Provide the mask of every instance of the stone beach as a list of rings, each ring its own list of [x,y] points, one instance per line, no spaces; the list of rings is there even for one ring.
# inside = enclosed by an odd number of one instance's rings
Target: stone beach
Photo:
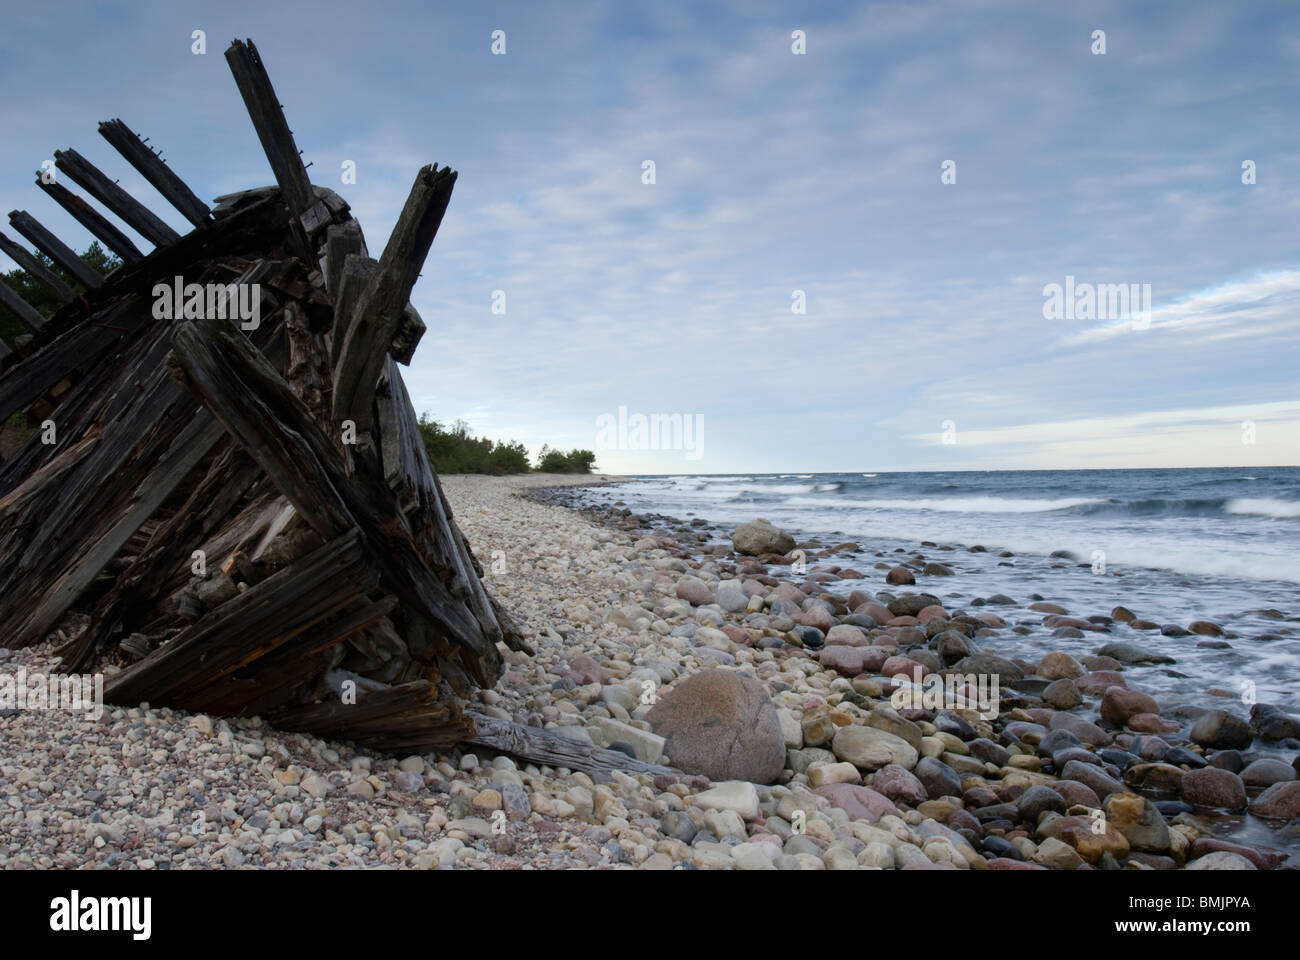
[[[442,486],[493,590],[527,631],[536,655],[506,652],[507,672],[495,689],[476,694],[476,709],[679,769],[682,774],[613,774],[606,780],[478,750],[390,757],[267,727],[257,719],[226,720],[157,708],[107,708],[98,721],[61,711],[9,711],[0,721],[9,748],[0,759],[0,866],[12,869],[379,868],[458,869],[1273,869],[1300,865],[1300,720],[1263,703],[1169,708],[1143,689],[1142,673],[1164,658],[1142,647],[1140,610],[1071,610],[1050,601],[995,595],[966,610],[945,607],[938,590],[955,571],[926,553],[848,569],[835,559],[857,545],[798,541],[799,531],[752,524],[739,531],[710,530],[706,521],[634,515],[619,504],[575,510],[565,505],[574,486],[602,480],[531,475],[519,477],[443,476]],[[998,655],[999,639],[1032,616],[1062,641],[1036,663]],[[960,704],[909,706],[896,695],[900,683],[932,675],[955,677]],[[0,654],[0,673],[58,671],[46,645]],[[974,677],[997,678],[994,711],[974,695]],[[1217,639],[1218,623],[1187,623],[1188,634]]]

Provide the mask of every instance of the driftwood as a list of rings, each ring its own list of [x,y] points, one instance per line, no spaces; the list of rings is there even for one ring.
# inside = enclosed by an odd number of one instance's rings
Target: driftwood
[[[680,771],[670,767],[647,763],[630,757],[619,751],[592,746],[551,731],[514,723],[471,711],[470,715],[476,731],[469,742],[474,745],[509,754],[537,763],[600,774],[616,769],[634,773],[645,773],[653,775],[680,775]]]
[[[474,687],[496,684],[506,650],[530,652],[519,629],[487,590],[429,464],[398,364],[409,361],[425,325],[408,300],[452,194],[455,172],[432,165],[422,169],[379,261],[369,260],[360,226],[337,193],[311,184],[256,47],[236,41],[226,56],[276,179],[276,186],[226,195],[211,209],[120,119],[101,123],[100,132],[194,227],[182,237],[73,149],[55,153],[58,171],[156,247],[143,254],[107,216],[58,182],[39,186],[124,260],[121,267],[102,278],[27,212],[11,213],[13,228],[78,280],[78,294],[7,237],[0,246],[64,304],[46,319],[3,286],[0,297],[32,333],[14,344],[0,344],[0,420],[18,412],[39,428],[0,465],[0,613],[10,647],[46,642],[76,612],[89,622],[58,648],[65,671],[110,667],[105,697],[116,704],[146,701],[225,715],[262,714],[278,725],[397,751],[446,746],[476,735],[464,701]]]

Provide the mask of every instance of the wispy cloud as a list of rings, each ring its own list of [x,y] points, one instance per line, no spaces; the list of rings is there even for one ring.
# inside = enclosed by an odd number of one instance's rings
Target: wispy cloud
[[[77,15],[85,30],[66,30],[58,3],[9,13],[0,46],[1,123],[0,210],[26,206],[76,246],[90,237],[31,187],[30,172],[56,147],[75,145],[181,229],[184,225],[95,135],[95,121],[118,115],[147,134],[202,197],[272,180],[221,54],[229,36],[253,36],[263,53],[313,177],[351,202],[373,251],[381,249],[419,164],[438,161],[461,171],[451,206],[413,297],[430,329],[406,377],[416,404],[444,422],[462,417],[484,434],[529,445],[594,446],[596,417],[617,410],[703,414],[708,434],[705,458],[693,468],[710,471],[925,468],[1079,459],[1235,462],[1242,450],[1203,445],[1213,424],[1133,419],[1133,412],[1251,409],[1300,394],[1293,359],[1300,346],[1295,294],[1300,283],[1300,130],[1287,120],[1300,96],[1300,15],[1289,5],[1262,4],[1245,11],[1215,3],[1048,5],[1022,1],[831,4],[793,13],[785,3],[590,5],[563,10],[492,2],[440,10],[409,0],[374,11],[326,0],[306,19],[295,5],[237,2],[185,7],[152,1]],[[1154,309],[1149,329],[1042,318],[1042,285],[1065,278],[1151,283]],[[598,461],[608,470],[681,472],[692,467],[667,451],[609,450]],[[932,444],[926,439],[945,419],[957,422],[958,445]],[[1107,55],[1089,53],[1091,30],[1107,29]],[[208,55],[191,55],[189,34],[207,29]],[[491,56],[491,30],[507,31],[508,54]],[[807,31],[807,55],[791,54],[791,30]],[[357,184],[340,183],[341,161],[357,162]],[[1258,183],[1240,183],[1245,159],[1257,163]],[[940,164],[956,163],[956,184],[940,183]],[[641,183],[643,160],[656,162],[656,183]],[[793,290],[805,292],[807,313],[791,313]],[[506,293],[506,314],[491,312],[495,290]],[[1298,459],[1279,447],[1274,463]]]

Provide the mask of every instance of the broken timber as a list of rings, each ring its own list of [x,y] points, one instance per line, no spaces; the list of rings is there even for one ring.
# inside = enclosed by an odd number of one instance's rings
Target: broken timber
[[[145,254],[104,213],[60,185],[41,188],[122,258],[122,266],[103,278],[25,211],[9,215],[14,228],[86,289],[77,292],[19,245],[0,235],[0,247],[62,304],[46,318],[0,285],[0,297],[31,332],[14,344],[0,342],[0,422],[17,413],[46,424],[0,462],[0,621],[8,626],[6,645],[22,647],[57,638],[64,671],[104,670],[109,702],[162,704],[225,716],[262,715],[278,726],[388,750],[418,751],[466,742],[597,773],[613,768],[660,772],[630,758],[470,711],[466,702],[474,688],[496,685],[507,652],[531,653],[521,631],[482,582],[480,568],[452,515],[427,456],[399,366],[411,360],[425,325],[408,300],[456,185],[455,172],[432,165],[420,169],[396,227],[376,262],[342,197],[310,182],[256,47],[236,40],[226,56],[277,184],[220,197],[211,209],[121,120],[104,121],[98,130],[194,227],[182,236],[74,150],[58,151],[57,167],[105,209],[156,246]],[[155,285],[170,286],[176,275],[210,293],[193,312],[160,310]],[[258,322],[246,325],[235,307],[256,302]]]

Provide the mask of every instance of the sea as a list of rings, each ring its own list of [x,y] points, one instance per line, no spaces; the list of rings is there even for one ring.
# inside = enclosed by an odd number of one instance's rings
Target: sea
[[[1195,469],[808,473],[648,476],[585,490],[582,497],[595,506],[621,502],[634,512],[704,520],[714,540],[725,540],[735,525],[763,516],[801,541],[857,543],[859,550],[807,563],[855,568],[865,577],[823,585],[844,595],[855,589],[930,592],[948,608],[992,611],[1027,632],[1006,631],[981,640],[984,650],[1032,662],[1057,649],[1077,656],[1095,653],[1108,641],[1130,641],[1174,659],[1172,664],[1130,665],[1124,669],[1130,685],[1156,697],[1166,715],[1182,705],[1223,709],[1246,718],[1252,702],[1271,703],[1300,715],[1300,467]],[[1058,603],[1076,617],[1110,613],[1119,604],[1157,625],[1186,629],[1193,621],[1210,620],[1224,628],[1225,637],[1168,635],[1115,624],[1109,633],[1086,633],[1083,638],[1057,637],[1027,605],[1036,599]],[[953,577],[916,575],[915,587],[888,587],[878,563],[895,563],[919,555],[953,568]],[[1234,839],[1285,848],[1300,867],[1300,840],[1282,839],[1253,817],[1240,816],[1223,825]],[[1290,762],[1296,751],[1256,741],[1254,749]],[[1000,593],[1013,599],[1019,606],[978,606],[978,601]]]
[[[1221,696],[1224,708],[1245,714],[1251,697],[1300,713],[1300,467],[1208,469],[803,473],[629,477],[626,483],[587,489],[585,499],[600,505],[622,500],[633,512],[706,519],[721,539],[737,524],[762,516],[801,540],[858,543],[860,551],[828,561],[863,572],[865,580],[831,583],[830,590],[888,589],[876,564],[921,556],[953,567],[954,577],[918,576],[914,589],[934,593],[952,610],[998,593],[1014,598],[1021,607],[987,607],[1012,623],[1034,628],[1025,637],[1009,632],[987,643],[994,653],[1035,661],[1054,649],[1084,655],[1113,640],[1129,640],[1176,659],[1176,664],[1129,668],[1135,684],[1170,705],[1211,703],[1210,689],[1238,693],[1240,702]],[[1231,634],[1224,649],[1197,646],[1206,636],[1172,636],[1115,626],[1110,634],[1088,634],[1082,639],[1053,637],[1039,615],[1022,608],[1036,597],[1063,605],[1074,616],[1108,613],[1121,604],[1143,619],[1184,628],[1194,621],[1211,620]],[[1051,556],[1067,550],[1073,559]]]

